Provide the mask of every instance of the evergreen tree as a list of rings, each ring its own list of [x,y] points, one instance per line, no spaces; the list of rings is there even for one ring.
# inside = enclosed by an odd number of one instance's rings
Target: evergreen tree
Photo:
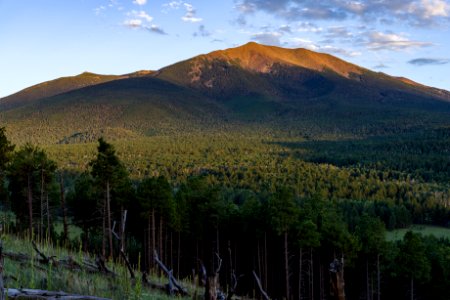
[[[11,144],[11,142],[7,139],[5,129],[4,127],[0,127],[0,204],[6,201],[8,196],[7,189],[5,185],[6,176],[6,172],[7,166],[10,161],[12,157],[15,146]]]
[[[34,233],[33,228],[35,224],[33,220],[34,210],[33,205],[39,190],[41,198],[40,207],[42,213],[44,204],[43,195],[53,180],[54,174],[56,170],[56,164],[47,157],[46,153],[42,150],[29,144],[25,144],[14,156],[10,166],[8,175],[10,183],[10,188],[12,200],[12,208],[21,221],[25,219],[28,223],[29,234],[31,238]],[[49,212],[48,199],[46,202],[47,215]],[[40,217],[42,221],[43,216],[41,212]],[[50,225],[48,221],[47,228]]]
[[[298,218],[298,207],[295,201],[292,191],[284,187],[277,190],[272,196],[269,201],[269,210],[272,225],[278,235],[283,235],[284,239],[284,243],[283,247],[284,251],[285,272],[286,298],[290,300],[290,282],[289,259],[289,252],[288,233],[297,220]]]
[[[102,251],[103,255],[106,255],[106,238],[107,236],[109,247],[109,258],[112,258],[114,253],[113,245],[112,224],[111,194],[111,190],[117,191],[119,187],[123,186],[124,181],[129,181],[128,174],[125,168],[119,159],[113,146],[105,141],[102,137],[98,140],[99,144],[97,150],[97,157],[90,162],[91,170],[91,174],[97,184],[100,186],[104,193],[103,218],[103,236]]]

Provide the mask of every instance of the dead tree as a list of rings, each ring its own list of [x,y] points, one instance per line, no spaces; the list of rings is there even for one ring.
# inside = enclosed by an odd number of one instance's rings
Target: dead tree
[[[329,272],[330,270],[332,296],[337,300],[345,300],[346,297],[345,294],[344,269],[343,257],[341,261],[337,260],[339,259],[334,259],[334,260],[330,265]]]
[[[220,290],[219,275],[220,270],[222,265],[222,260],[218,253],[216,253],[216,256],[218,260],[218,266],[214,271],[213,273],[208,276],[207,276],[205,288],[205,300],[215,300],[223,298],[223,295]]]
[[[167,291],[169,295],[180,294],[184,296],[190,295],[189,294],[185,288],[177,281],[173,275],[173,271],[168,269],[160,259],[156,250],[154,250],[154,259],[157,264],[160,268],[166,275],[167,276],[169,281],[167,285]]]
[[[264,289],[263,289],[260,278],[258,276],[255,271],[252,271],[254,277],[260,292],[264,300],[270,300],[270,298]]]

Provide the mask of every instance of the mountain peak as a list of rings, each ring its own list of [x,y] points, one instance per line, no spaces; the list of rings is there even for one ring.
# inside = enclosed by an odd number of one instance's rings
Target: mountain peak
[[[212,52],[203,56],[210,60],[215,59],[220,59],[238,63],[242,68],[253,71],[264,73],[270,72],[273,65],[278,64],[289,66],[295,66],[322,72],[328,70],[348,78],[353,74],[361,74],[364,69],[328,54],[315,52],[302,48],[293,49],[259,44],[255,42],[250,42],[241,46]]]

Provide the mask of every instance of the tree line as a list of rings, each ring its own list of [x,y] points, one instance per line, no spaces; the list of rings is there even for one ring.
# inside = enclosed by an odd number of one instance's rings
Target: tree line
[[[261,297],[252,277],[253,272],[260,278],[261,288],[275,299],[341,299],[343,294],[349,299],[446,299],[446,288],[450,283],[450,241],[408,232],[401,241],[386,242],[386,229],[406,227],[420,219],[439,224],[450,218],[449,209],[438,203],[429,207],[428,202],[402,201],[398,192],[397,201],[389,199],[372,199],[363,193],[358,197],[331,198],[321,192],[305,195],[287,183],[255,189],[212,181],[208,175],[189,177],[181,182],[171,182],[166,176],[147,176],[142,179],[132,179],[113,146],[103,139],[99,139],[96,153],[84,173],[71,173],[61,170],[40,148],[27,144],[17,149],[7,139],[4,129],[0,129],[0,167],[2,204],[3,210],[10,210],[16,215],[15,222],[6,225],[10,231],[36,240],[43,239],[98,253],[108,259],[119,260],[120,251],[126,252],[134,265],[141,263],[140,268],[149,273],[156,273],[155,254],[170,267],[177,278],[198,277],[217,278],[223,292],[233,289],[238,294]],[[83,230],[79,240],[69,239],[69,228],[75,226]],[[308,185],[325,183],[315,183],[316,177],[304,178]],[[59,234],[54,230],[57,223],[63,223],[63,231]]]

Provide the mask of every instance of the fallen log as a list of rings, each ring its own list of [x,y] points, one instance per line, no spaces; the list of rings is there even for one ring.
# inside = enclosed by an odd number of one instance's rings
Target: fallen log
[[[14,289],[10,288],[6,290],[6,294],[9,299],[32,300],[111,300],[111,299],[93,296],[70,294],[64,292],[50,291],[43,290],[25,289]]]
[[[50,264],[54,267],[58,267],[68,269],[72,271],[76,270],[83,271],[91,274],[96,273],[101,273],[105,275],[114,277],[116,274],[107,268],[104,262],[105,261],[98,257],[97,256],[96,261],[92,262],[85,259],[82,263],[77,262],[73,257],[69,256],[65,258],[59,259],[53,256],[50,258],[46,256],[41,252],[39,251],[43,256],[39,255],[40,258],[36,259],[37,258],[33,259],[32,256],[22,253],[16,253],[7,251],[3,253],[5,257],[11,260],[23,263],[28,263],[32,261],[42,265],[46,266]]]
[[[51,256],[49,257],[47,256],[39,250],[35,242],[36,241],[32,241],[32,244],[33,248],[38,254],[41,259],[39,261],[43,264],[47,265],[49,264],[53,265],[57,264],[56,260],[56,256]]]
[[[166,267],[159,258],[159,257],[156,250],[154,252],[154,259],[155,261],[158,265],[166,274],[168,278],[169,282],[167,286],[168,292],[171,295],[178,293],[184,296],[188,296],[189,294],[185,288],[180,285],[173,275],[173,272]]]

